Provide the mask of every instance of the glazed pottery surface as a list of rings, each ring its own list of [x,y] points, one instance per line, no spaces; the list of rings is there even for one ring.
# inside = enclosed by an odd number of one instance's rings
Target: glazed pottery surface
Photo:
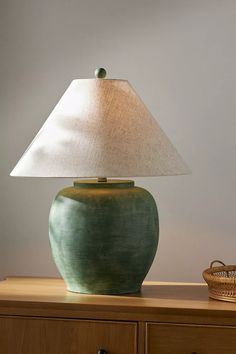
[[[109,180],[105,182],[98,182],[94,180],[81,181],[77,180],[72,187],[66,188],[59,192],[52,205],[49,218],[49,235],[52,252],[55,262],[66,283],[68,291],[84,293],[103,294],[113,294],[134,293],[140,291],[141,285],[154,259],[158,243],[159,232],[158,215],[156,204],[151,194],[143,188],[135,187],[133,181],[117,180]]]

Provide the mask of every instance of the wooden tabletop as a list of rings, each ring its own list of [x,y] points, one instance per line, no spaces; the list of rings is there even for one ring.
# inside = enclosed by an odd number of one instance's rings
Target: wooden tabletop
[[[150,310],[165,308],[171,309],[191,309],[196,310],[219,311],[236,312],[236,304],[209,299],[207,285],[199,283],[184,283],[144,282],[141,293],[137,294],[124,295],[120,296],[108,295],[91,295],[68,292],[62,279],[54,278],[11,277],[0,282],[0,305],[5,304],[9,306],[14,303],[14,307],[23,303],[41,303],[42,307],[44,303],[51,304],[66,305],[83,306],[87,305],[92,306],[101,306],[105,309],[107,307],[117,308],[125,310],[129,309]]]

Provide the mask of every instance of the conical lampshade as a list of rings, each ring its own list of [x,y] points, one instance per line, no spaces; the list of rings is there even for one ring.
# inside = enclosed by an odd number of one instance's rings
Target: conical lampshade
[[[128,81],[101,79],[90,79],[74,80],[70,85],[12,172],[11,176],[60,177],[96,177],[101,176],[114,177],[176,175],[189,173],[189,169],[149,111],[130,85]]]

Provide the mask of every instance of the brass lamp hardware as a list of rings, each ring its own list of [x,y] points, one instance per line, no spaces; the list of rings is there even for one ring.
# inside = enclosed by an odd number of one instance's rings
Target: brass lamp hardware
[[[107,178],[105,177],[98,177],[97,180],[99,182],[107,182]]]

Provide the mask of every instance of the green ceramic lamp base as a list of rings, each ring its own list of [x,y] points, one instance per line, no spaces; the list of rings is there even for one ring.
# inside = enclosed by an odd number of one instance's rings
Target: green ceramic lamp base
[[[156,204],[151,194],[144,189],[134,186],[134,181],[120,180],[109,180],[102,182],[94,180],[74,181],[74,186],[66,188],[59,192],[52,205],[49,220],[49,235],[52,252],[55,262],[66,283],[68,290],[73,292],[97,294],[117,294],[134,293],[140,291],[141,285],[154,259],[158,243],[159,232],[158,215]]]

